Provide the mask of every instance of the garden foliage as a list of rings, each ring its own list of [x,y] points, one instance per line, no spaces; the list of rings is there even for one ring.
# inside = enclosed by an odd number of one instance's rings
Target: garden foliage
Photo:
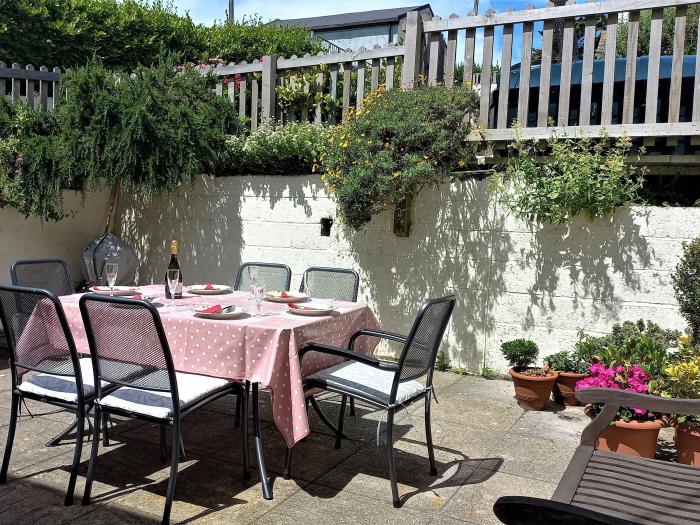
[[[690,326],[692,340],[693,344],[700,344],[700,237],[689,243],[684,244],[683,253],[681,260],[672,276],[673,285],[680,308],[680,311]]]
[[[206,60],[218,56],[226,62],[252,61],[266,54],[289,56],[321,52],[321,45],[312,39],[307,28],[266,25],[258,17],[234,23],[217,23],[209,27],[193,23],[188,14],[180,15],[169,0],[12,0],[0,2],[0,61],[64,67],[83,65],[94,56],[100,57],[107,66],[130,70],[138,66],[156,63],[163,52],[173,52],[183,56],[186,61]]]
[[[501,348],[501,352],[512,368],[516,371],[520,371],[525,369],[532,365],[536,361],[539,351],[537,344],[532,341],[523,339],[517,339],[502,343]]]
[[[422,188],[446,181],[456,172],[475,160],[475,148],[466,141],[477,106],[476,92],[467,87],[421,87],[411,91],[379,89],[369,94],[359,109],[347,115],[342,124],[332,131],[326,149],[320,159],[326,186],[337,199],[339,215],[346,224],[356,229],[364,228],[377,213],[401,203],[420,192]]]
[[[581,212],[586,212],[592,218],[610,215],[617,207],[636,201],[642,184],[639,169],[626,161],[631,149],[631,141],[626,136],[610,145],[604,135],[600,139],[582,138],[561,138],[554,136],[543,143],[518,138],[510,146],[510,153],[504,164],[492,180],[491,188],[500,200],[516,217],[529,222],[559,224],[565,223]]]

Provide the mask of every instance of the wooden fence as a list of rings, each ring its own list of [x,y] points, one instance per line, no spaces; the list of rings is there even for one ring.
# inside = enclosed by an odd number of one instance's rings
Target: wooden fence
[[[696,49],[692,55],[684,55],[686,40],[697,40],[698,28],[687,26],[688,6],[700,5],[700,0],[622,0],[577,4],[571,0],[565,6],[502,12],[423,20],[416,11],[408,14],[400,45],[359,51],[286,58],[265,55],[260,61],[218,67],[214,71],[219,79],[216,92],[233,100],[241,116],[249,119],[252,130],[270,119],[337,123],[351,107],[360,107],[367,93],[382,84],[391,90],[401,84],[408,90],[424,79],[431,84],[472,82],[480,97],[479,129],[471,139],[498,142],[512,140],[516,132],[512,122],[519,121],[518,132],[522,137],[545,138],[553,134],[596,135],[604,128],[610,136],[644,137],[649,144],[662,136],[671,146],[681,137],[692,137],[692,143],[700,142],[700,58]],[[29,92],[33,104],[50,109],[51,95],[61,72],[14,65],[10,68],[0,63],[0,93],[24,100]],[[308,100],[303,108],[283,107],[279,89],[299,82],[304,77],[302,91],[322,98],[323,104]],[[671,55],[662,53],[663,22],[665,10],[672,10],[674,29]],[[648,54],[640,55],[640,20],[649,19]],[[627,40],[618,46],[618,34],[624,25]]]
[[[58,67],[50,71],[46,66],[41,66],[37,71],[31,64],[23,68],[17,63],[8,68],[4,62],[0,62],[0,96],[7,96],[15,101],[19,100],[27,101],[35,107],[48,110],[53,108],[54,100],[54,93],[57,89],[61,73]]]

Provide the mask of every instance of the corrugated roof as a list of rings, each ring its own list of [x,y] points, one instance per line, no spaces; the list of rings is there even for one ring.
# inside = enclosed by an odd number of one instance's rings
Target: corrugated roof
[[[325,30],[344,27],[344,28],[351,27],[375,25],[390,23],[395,23],[409,12],[422,10],[426,8],[432,10],[429,3],[418,6],[397,8],[331,15],[317,17],[293,19],[281,20],[275,20],[271,22],[272,24],[288,26],[302,26],[314,31]]]

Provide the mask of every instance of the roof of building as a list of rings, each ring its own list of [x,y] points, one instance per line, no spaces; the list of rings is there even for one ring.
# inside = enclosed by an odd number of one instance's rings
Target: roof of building
[[[275,20],[270,23],[274,24],[288,26],[299,26],[306,27],[314,31],[342,28],[358,27],[391,23],[396,23],[409,12],[429,9],[432,15],[432,10],[430,4],[416,6],[386,9],[331,15],[307,18],[280,20]]]

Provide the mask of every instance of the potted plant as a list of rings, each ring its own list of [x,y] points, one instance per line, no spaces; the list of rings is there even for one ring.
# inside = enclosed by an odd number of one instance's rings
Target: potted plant
[[[577,353],[570,351],[561,351],[545,358],[545,362],[551,370],[558,372],[558,377],[553,389],[554,401],[559,404],[564,404],[568,406],[577,406],[579,403],[575,396],[575,388],[577,382],[588,376],[588,363],[580,357]]]
[[[662,396],[683,399],[700,399],[700,357],[696,354],[669,366],[665,370],[665,378],[660,382],[659,391]],[[700,418],[696,416],[672,415],[671,420],[675,428],[675,438],[677,453],[677,462],[700,467]]]
[[[539,353],[539,347],[532,341],[521,339],[505,342],[501,346],[502,353],[512,367],[509,371],[514,383],[516,400],[521,407],[527,410],[542,410],[546,405],[558,376],[556,372],[550,370],[546,364],[543,368],[532,367]]]
[[[662,425],[661,419],[655,414],[649,413],[642,409],[631,407],[621,407],[614,422],[605,429],[596,442],[596,449],[610,452],[648,458],[654,458],[656,451],[658,435]],[[626,366],[620,365],[609,367],[601,363],[594,363],[589,368],[589,376],[576,384],[576,389],[591,388],[613,388],[642,393],[649,393],[649,385],[652,378],[644,369],[637,365]],[[599,412],[602,407],[595,405],[587,405],[584,412],[593,419]]]

